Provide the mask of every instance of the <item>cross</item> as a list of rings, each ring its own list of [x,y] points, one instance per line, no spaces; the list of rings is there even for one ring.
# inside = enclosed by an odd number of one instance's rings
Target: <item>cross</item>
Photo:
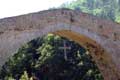
[[[67,60],[67,50],[69,49],[70,51],[71,47],[69,47],[66,45],[66,41],[64,41],[64,46],[59,48],[59,49],[63,49],[64,51],[64,59]]]

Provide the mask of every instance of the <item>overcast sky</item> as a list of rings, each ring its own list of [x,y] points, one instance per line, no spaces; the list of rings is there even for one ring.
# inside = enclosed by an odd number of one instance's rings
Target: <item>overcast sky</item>
[[[64,3],[69,1],[69,2],[74,0],[0,0],[0,18],[8,17],[13,16],[24,14],[28,13],[35,12],[43,10],[46,10],[53,7],[57,7]]]

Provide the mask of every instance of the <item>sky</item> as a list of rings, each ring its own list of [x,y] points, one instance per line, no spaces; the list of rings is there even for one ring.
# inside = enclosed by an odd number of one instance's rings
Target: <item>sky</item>
[[[7,17],[16,16],[18,15],[30,13],[39,11],[46,10],[53,7],[57,7],[66,2],[74,1],[72,0],[0,0],[0,19],[3,18]]]

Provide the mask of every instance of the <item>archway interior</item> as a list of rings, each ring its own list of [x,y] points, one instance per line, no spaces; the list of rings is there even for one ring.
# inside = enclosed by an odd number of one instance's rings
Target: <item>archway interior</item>
[[[75,80],[82,79],[91,79],[89,80],[97,79],[102,80],[103,78],[97,66],[88,51],[83,47],[78,44],[80,41],[88,41],[88,39],[86,39],[84,40],[82,36],[81,40],[80,38],[75,38],[76,34],[68,34],[72,32],[70,31],[58,31],[56,32],[48,35],[43,38],[38,38],[31,41],[27,44],[26,44],[21,48],[19,50],[13,57],[14,58],[10,58],[8,62],[4,65],[2,70],[2,74],[0,74],[2,76],[6,75],[15,78],[22,78],[21,76],[27,75],[30,78],[32,76],[40,79],[42,76],[42,80],[43,80],[46,78],[54,80],[72,80],[77,79]],[[67,61],[65,58],[64,45],[63,41],[66,41],[65,45],[67,46],[65,47],[70,47],[69,51],[68,49],[67,52]],[[68,35],[70,35],[69,37],[65,37]],[[85,44],[80,44],[83,45]],[[61,49],[59,48],[62,47]],[[63,37],[60,37],[61,36]],[[68,40],[69,39],[71,40]],[[6,73],[7,72],[9,73]],[[13,74],[10,74],[11,73]]]

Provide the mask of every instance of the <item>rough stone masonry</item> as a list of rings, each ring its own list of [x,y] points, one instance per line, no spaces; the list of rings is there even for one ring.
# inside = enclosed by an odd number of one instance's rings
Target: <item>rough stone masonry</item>
[[[0,68],[8,59],[8,58],[15,54],[20,47],[26,43],[38,37],[41,37],[49,33],[51,33],[59,35],[73,40],[77,42],[81,45],[85,47],[90,53],[95,61],[103,76],[105,80],[120,80],[120,24],[107,20],[98,18],[89,14],[84,13],[77,11],[66,9],[55,9],[53,10],[48,10],[35,13],[32,13],[24,15],[13,17],[8,18],[0,19]]]

